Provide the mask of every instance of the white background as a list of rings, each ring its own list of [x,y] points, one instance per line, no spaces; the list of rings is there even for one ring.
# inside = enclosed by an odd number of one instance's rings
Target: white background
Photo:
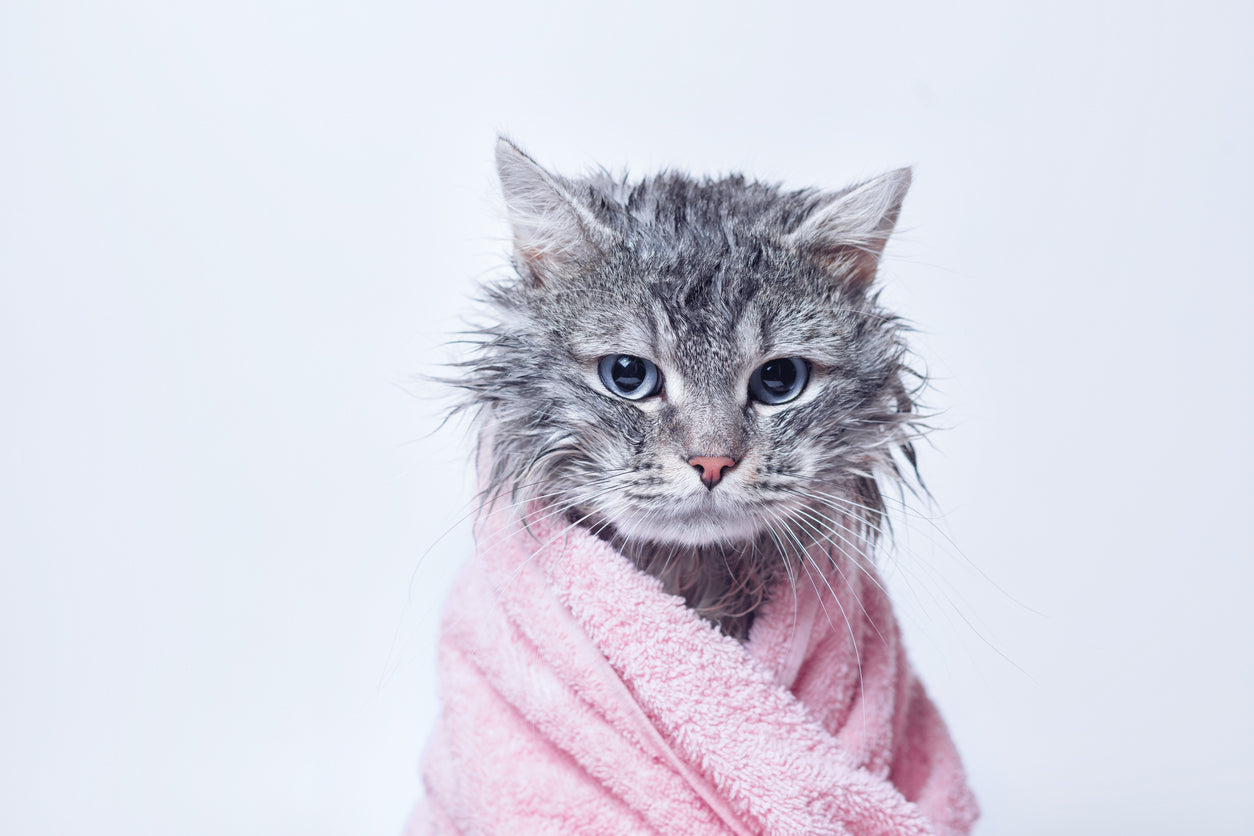
[[[943,537],[917,519],[888,563],[913,656],[951,724],[986,812],[980,833],[1248,833],[1254,810],[1251,380],[1254,19],[1249,3],[854,4],[466,3],[452,9],[417,3],[12,3],[0,7],[0,831],[10,834],[396,834],[419,791],[416,765],[435,711],[434,632],[442,594],[469,547],[467,446],[462,428],[437,428],[440,390],[412,379],[438,370],[478,276],[500,264],[505,231],[493,196],[492,142],[503,129],[554,169],[742,171],[793,185],[836,185],[907,163],[917,180],[882,275],[889,301],[918,325],[943,426],[922,459]]]

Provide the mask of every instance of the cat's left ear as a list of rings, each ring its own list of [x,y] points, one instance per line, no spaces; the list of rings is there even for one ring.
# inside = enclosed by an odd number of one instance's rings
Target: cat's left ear
[[[902,204],[911,182],[911,169],[907,167],[889,172],[834,195],[827,202],[821,202],[799,226],[785,237],[785,242],[813,256],[830,271],[857,289],[868,287],[874,278],[880,257],[897,221]]]

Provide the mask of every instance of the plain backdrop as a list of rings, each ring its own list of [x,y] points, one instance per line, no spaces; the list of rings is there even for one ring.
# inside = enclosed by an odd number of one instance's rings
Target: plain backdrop
[[[901,517],[898,549],[884,557],[913,657],[952,727],[985,810],[981,834],[1248,833],[1254,820],[1254,605],[1251,196],[1254,191],[1254,7],[1247,3],[589,3],[8,3],[0,9],[0,831],[9,834],[396,834],[420,791],[416,764],[436,711],[434,645],[440,600],[471,545],[469,451],[464,425],[438,428],[443,392],[416,377],[440,371],[479,277],[500,268],[506,240],[491,168],[494,135],[505,130],[554,170],[748,172],[772,182],[832,186],[912,163],[916,181],[881,275],[887,301],[919,326],[913,342],[934,377],[928,403],[941,413],[921,468],[937,500]]]

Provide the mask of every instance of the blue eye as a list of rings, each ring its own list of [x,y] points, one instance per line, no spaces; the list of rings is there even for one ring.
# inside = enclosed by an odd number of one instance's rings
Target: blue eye
[[[805,360],[792,357],[772,360],[764,364],[752,373],[749,383],[749,392],[752,398],[763,403],[772,405],[785,403],[796,398],[804,389],[809,377],[809,367]]]
[[[661,375],[655,364],[649,360],[635,356],[618,354],[606,356],[600,360],[598,368],[601,381],[611,393],[629,400],[639,400],[657,393],[661,387]]]

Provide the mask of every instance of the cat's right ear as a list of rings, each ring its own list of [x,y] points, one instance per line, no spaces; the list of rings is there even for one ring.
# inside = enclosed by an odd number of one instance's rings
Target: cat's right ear
[[[599,253],[612,239],[612,234],[560,180],[547,172],[509,140],[499,136],[496,148],[496,161],[509,219],[513,228],[515,262],[521,276],[533,280],[538,286],[558,285],[575,274],[579,266]]]

